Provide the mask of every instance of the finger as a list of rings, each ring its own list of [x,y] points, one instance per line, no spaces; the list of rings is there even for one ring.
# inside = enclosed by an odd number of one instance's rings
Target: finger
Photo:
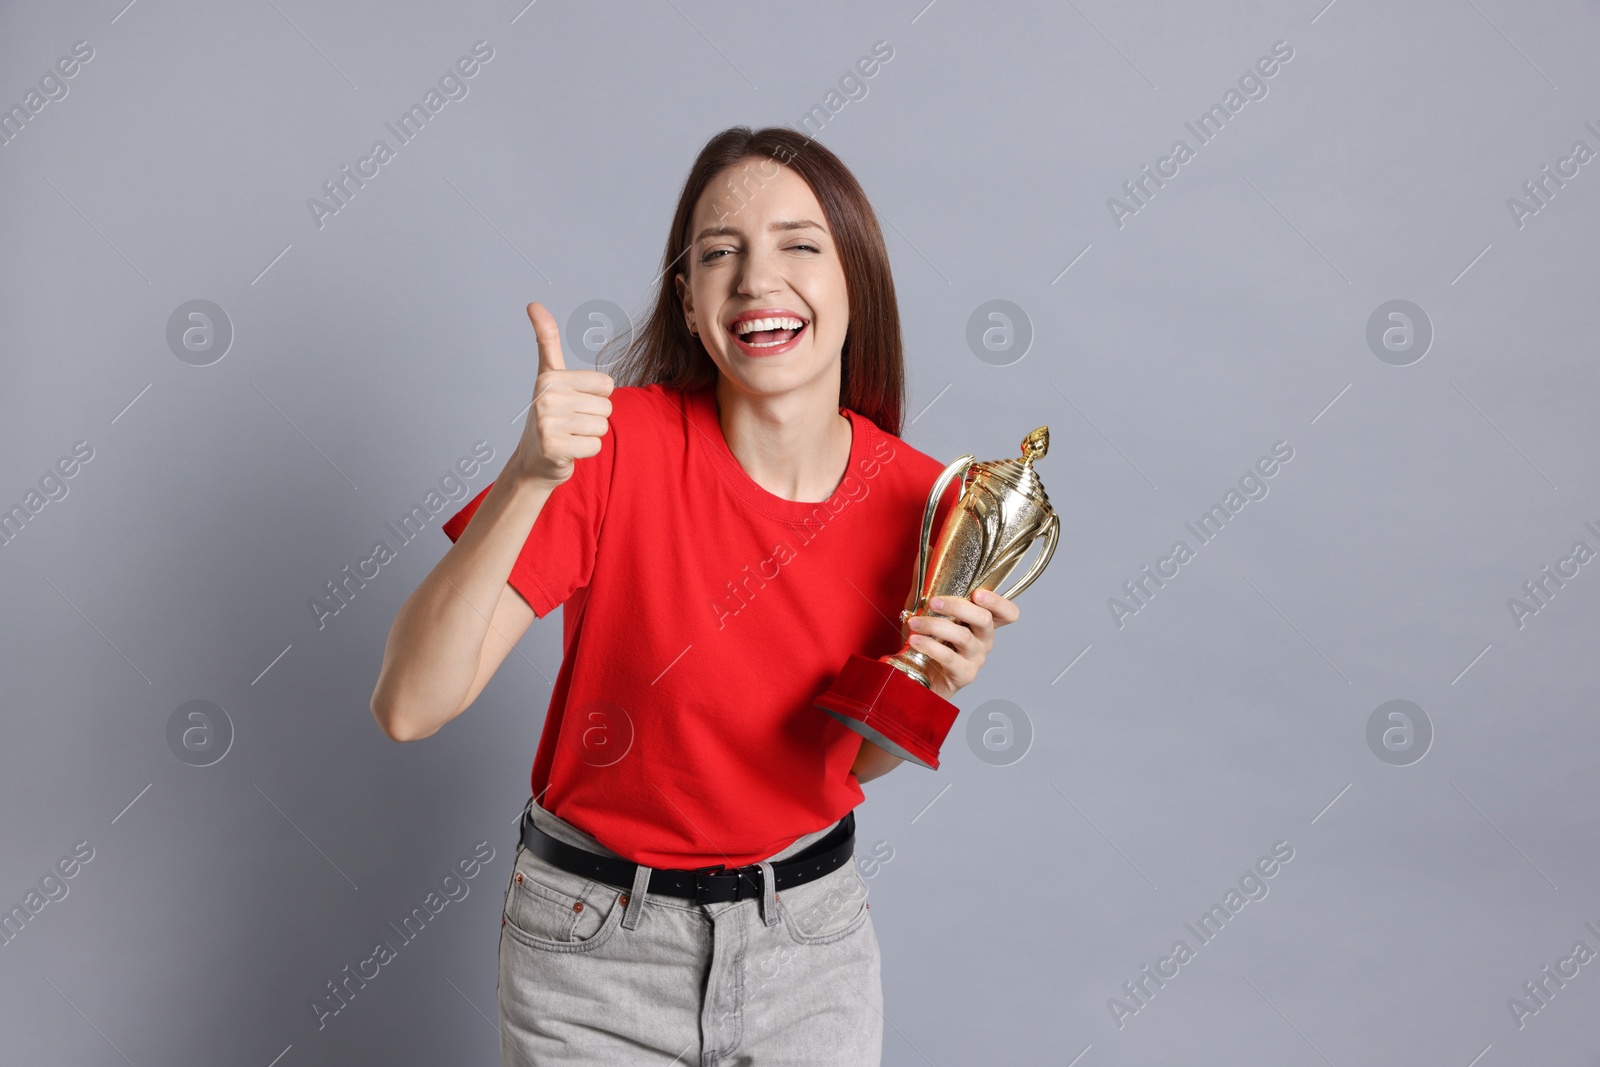
[[[913,616],[908,622],[913,632],[933,637],[965,653],[976,650],[984,639],[981,634],[967,624],[955,620],[928,616]]]
[[[943,644],[924,635],[915,635],[914,647],[936,665],[936,674],[942,675],[942,679],[953,693],[971,682],[977,673],[972,660]],[[936,684],[935,692],[941,688]]]
[[[993,617],[987,609],[974,603],[970,599],[944,596],[934,598],[937,604],[930,602],[930,608],[934,611],[954,618],[966,623],[975,628],[993,629]]]
[[[580,392],[574,394],[569,400],[568,411],[573,413],[597,415],[603,418],[610,418],[613,412],[612,401],[606,397],[586,392]]]
[[[572,394],[585,394],[601,397],[609,396],[614,388],[614,381],[610,375],[600,371],[584,369],[560,369],[553,373],[546,372],[544,389],[556,388]]]
[[[589,458],[599,454],[602,449],[601,437],[588,435],[572,435],[567,438],[564,447],[572,459],[580,459]]]
[[[911,641],[912,648],[938,663],[954,676],[963,658],[956,650],[941,642],[923,634],[913,634]]]
[[[599,438],[607,432],[609,423],[605,418],[592,414],[574,413],[554,421],[551,428],[555,433],[564,434],[570,437],[586,437]]]
[[[553,316],[541,303],[534,302],[527,305],[527,314],[535,330],[538,344],[538,368],[540,372],[565,369],[558,327]]]
[[[974,598],[993,615],[996,626],[1005,625],[1016,621],[1020,616],[1020,609],[1013,600],[1003,597],[992,590],[980,590]]]

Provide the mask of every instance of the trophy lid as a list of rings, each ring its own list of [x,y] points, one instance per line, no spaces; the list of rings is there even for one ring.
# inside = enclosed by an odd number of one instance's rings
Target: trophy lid
[[[1048,452],[1049,434],[1047,425],[1036,428],[1024,437],[1021,444],[1023,455],[1019,458],[1011,458],[971,464],[962,482],[965,486],[980,476],[999,479],[1014,489],[1030,496],[1037,494],[1042,502],[1045,498],[1042,484],[1032,462],[1044,456]]]
[[[988,462],[975,462],[967,471],[961,485],[970,485],[977,477],[998,478],[1014,489],[1045,502],[1045,488],[1034,468],[1034,461],[1050,450],[1050,426],[1039,426],[1022,439],[1022,458],[1004,459],[992,459]]]

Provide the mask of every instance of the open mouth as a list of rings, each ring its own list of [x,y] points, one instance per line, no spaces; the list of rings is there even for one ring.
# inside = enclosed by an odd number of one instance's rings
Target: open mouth
[[[809,325],[806,320],[790,315],[774,315],[762,317],[749,318],[737,321],[729,326],[729,332],[741,347],[752,352],[770,352],[785,348],[795,342]]]

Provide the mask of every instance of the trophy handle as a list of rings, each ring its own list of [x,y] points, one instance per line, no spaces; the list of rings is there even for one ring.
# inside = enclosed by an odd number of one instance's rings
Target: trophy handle
[[[1000,595],[1008,600],[1013,599],[1029,586],[1043,571],[1053,554],[1059,537],[1060,521],[1058,515],[1052,513],[1044,535],[1045,542],[1031,567],[1010,589]]]
[[[912,608],[902,614],[902,619],[921,612],[923,606],[924,592],[932,526],[938,505],[948,485],[956,476],[965,474],[975,461],[975,456],[969,454],[959,457],[944,468],[934,484],[927,501],[919,541],[919,548],[913,589],[915,596]]]

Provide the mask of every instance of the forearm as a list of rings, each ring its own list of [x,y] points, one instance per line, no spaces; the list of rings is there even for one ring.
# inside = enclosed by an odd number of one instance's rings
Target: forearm
[[[858,782],[863,783],[882,776],[901,764],[904,760],[889,753],[868,739],[863,738],[860,749],[852,767],[852,772],[856,775]]]
[[[514,454],[458,539],[402,606],[388,635],[381,672],[372,698],[372,709],[381,726],[396,740],[427,736],[458,713],[477,676],[490,620],[512,569],[553,486],[514,476]]]

